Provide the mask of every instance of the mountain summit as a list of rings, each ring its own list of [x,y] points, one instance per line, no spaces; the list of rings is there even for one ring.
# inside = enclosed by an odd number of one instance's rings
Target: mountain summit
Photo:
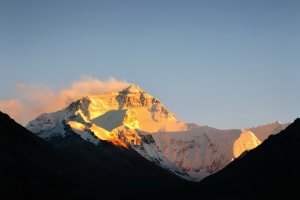
[[[174,114],[169,111],[158,99],[146,93],[139,87],[135,85],[131,85],[127,88],[120,91],[102,95],[88,96],[71,103],[66,109],[53,113],[44,114],[29,123],[26,128],[36,134],[40,137],[49,141],[65,137],[68,132],[65,130],[71,129],[83,139],[98,146],[103,140],[112,143],[116,146],[123,147],[127,149],[132,148],[149,160],[152,161],[176,174],[185,178],[190,178],[187,174],[167,159],[157,147],[151,133],[157,132],[161,130],[167,130],[171,128],[181,130],[186,129],[186,124],[177,120]]]
[[[138,85],[131,85],[122,91],[103,95],[93,96],[88,96],[70,104],[65,110],[50,114],[44,114],[40,116],[35,120],[31,121],[27,126],[27,128],[41,137],[46,138],[55,136],[64,136],[64,127],[67,123],[72,128],[79,131],[83,131],[88,129],[94,133],[99,139],[110,141],[116,145],[127,146],[120,141],[116,142],[120,136],[120,132],[116,129],[124,128],[143,131],[150,133],[158,132],[160,130],[168,130],[175,125],[180,123],[176,118],[174,114],[169,111],[158,99],[146,93]],[[129,138],[134,139],[134,143],[138,142],[135,138]],[[91,137],[81,135],[84,137]]]
[[[256,131],[265,138],[270,134],[274,134],[274,130],[278,131],[282,130],[285,126],[275,125],[269,125],[263,126],[249,130],[240,130],[236,129],[228,130],[221,130],[206,126],[202,126],[178,120],[175,115],[171,112],[161,103],[159,99],[148,94],[136,85],[131,85],[123,90],[101,95],[87,96],[72,103],[65,109],[52,113],[44,114],[29,123],[26,128],[40,137],[49,141],[58,141],[67,136],[69,129],[77,134],[84,140],[96,145],[101,145],[101,141],[106,141],[112,143],[117,147],[121,147],[127,149],[133,149],[147,159],[185,179],[198,181],[207,176],[218,171],[243,153],[256,147],[262,142],[255,133]]]

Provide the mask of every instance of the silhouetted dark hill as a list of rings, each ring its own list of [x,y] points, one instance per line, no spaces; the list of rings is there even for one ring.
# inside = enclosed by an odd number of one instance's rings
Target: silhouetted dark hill
[[[298,198],[299,194],[300,178],[300,119],[296,119],[293,123],[284,130],[277,134],[271,136],[266,140],[261,145],[245,154],[231,163],[222,170],[213,175],[209,176],[199,183],[196,187],[192,187],[186,190],[186,192],[190,198],[195,199],[202,197],[213,199],[220,199],[222,198],[229,199],[291,199]]]
[[[141,156],[133,150],[116,147],[110,143],[102,141],[100,145],[96,146],[82,139],[76,134],[70,130],[65,138],[51,141],[52,145],[39,138],[9,118],[9,116],[0,112],[0,186],[1,198],[3,194],[9,197],[8,199],[72,199],[117,199],[115,198],[139,199],[150,193],[155,196],[163,194],[167,191],[177,190],[183,186],[190,186],[188,182],[179,178]]]
[[[15,122],[7,115],[1,112],[0,113],[0,188],[1,200],[5,196],[11,199],[17,198],[20,199],[30,199],[34,198],[49,199],[53,197],[70,197],[69,194],[72,194],[74,189],[76,190],[78,181],[76,177],[74,177],[75,171],[66,159],[48,143],[37,137]]]
[[[7,115],[0,112],[0,191],[1,199],[25,199],[154,199],[236,199],[274,199],[280,198],[289,199],[299,194],[298,190],[300,179],[299,165],[300,151],[300,118],[296,120],[282,132],[270,137],[258,147],[248,152],[228,165],[224,169],[196,184],[191,183],[181,179],[160,167],[149,161],[133,150],[117,147],[110,143],[103,141],[97,146],[84,140],[70,129],[64,138],[53,138],[49,143],[39,138],[14,121]]]
[[[67,136],[50,142],[65,153],[70,158],[75,162],[80,163],[80,167],[89,173],[83,172],[85,181],[84,185],[88,185],[87,191],[92,191],[103,198],[126,198],[130,199],[135,198],[139,199],[149,193],[158,195],[162,193],[166,190],[175,190],[184,186],[193,184],[181,179],[175,175],[155,164],[147,160],[135,151],[133,150],[115,146],[109,142],[103,141],[97,146],[82,139],[72,131],[68,129]]]

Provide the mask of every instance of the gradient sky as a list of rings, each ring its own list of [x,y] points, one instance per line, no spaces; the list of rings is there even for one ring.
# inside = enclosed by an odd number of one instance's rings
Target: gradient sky
[[[102,0],[97,1],[87,0],[40,0],[32,1],[0,0],[0,100],[7,100],[18,97],[17,84],[44,84],[57,91],[61,88],[68,87],[85,75],[104,81],[112,77],[118,80],[136,84],[152,95],[156,97],[181,120],[223,129],[234,128],[246,128],[279,120],[284,123],[291,121],[300,116],[300,1],[296,0],[226,0],[209,0],[205,1],[197,0],[153,0],[149,1],[139,0]]]

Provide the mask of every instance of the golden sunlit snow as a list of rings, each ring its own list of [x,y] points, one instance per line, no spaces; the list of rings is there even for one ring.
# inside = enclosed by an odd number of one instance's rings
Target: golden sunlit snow
[[[114,144],[128,148],[126,143],[130,143],[136,145],[140,145],[141,139],[136,130],[144,131],[148,133],[169,132],[183,132],[188,131],[189,128],[187,123],[177,120],[174,114],[172,113],[163,106],[159,100],[146,93],[136,85],[132,85],[123,91],[103,95],[91,96],[86,97],[80,100],[80,108],[74,113],[80,116],[88,126],[78,122],[70,121],[68,123],[73,129],[80,130],[88,130],[94,133],[95,136],[102,140],[110,141]],[[242,130],[239,138],[234,141],[233,149],[232,149],[234,158],[238,157],[242,153],[246,150],[253,149],[261,143],[251,131]]]
[[[242,132],[240,136],[237,140],[235,140],[233,147],[233,154],[235,158],[239,157],[244,151],[250,150],[256,147],[261,144],[261,141],[250,131],[246,130],[242,130]]]
[[[154,133],[160,131],[183,131],[187,129],[186,124],[177,120],[175,116],[162,105],[158,99],[151,96],[142,91],[138,86],[132,85],[128,89],[121,92],[116,92],[109,94],[94,96],[89,96],[80,100],[80,108],[75,113],[75,115],[79,115],[86,123],[91,125],[89,127],[78,122],[72,121],[67,122],[71,128],[78,130],[87,130],[91,131],[100,139],[109,141],[116,145],[127,147],[126,143],[124,141],[138,145],[141,140],[135,130],[139,130],[150,133]],[[113,116],[109,116],[109,111],[114,111]],[[127,127],[126,131],[124,127]]]
[[[64,135],[64,123],[68,124],[71,129],[85,140],[97,145],[102,141],[106,141],[111,143],[116,146],[123,147],[127,149],[132,148],[146,158],[152,161],[159,162],[161,166],[165,167],[174,171],[182,170],[179,174],[190,180],[198,181],[207,176],[221,169],[244,152],[252,149],[260,145],[262,141],[257,138],[256,132],[265,137],[282,128],[278,123],[270,125],[266,127],[260,127],[249,130],[229,129],[231,130],[221,130],[206,126],[202,126],[178,120],[175,115],[168,110],[158,99],[148,94],[136,85],[131,85],[127,88],[120,91],[101,95],[87,96],[71,104],[64,110],[51,114],[44,114],[28,124],[27,128],[33,132],[39,134],[46,138],[52,136],[54,128],[58,134]]]

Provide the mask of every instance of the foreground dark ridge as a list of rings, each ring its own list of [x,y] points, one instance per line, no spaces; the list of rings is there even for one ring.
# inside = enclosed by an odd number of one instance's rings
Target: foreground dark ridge
[[[206,178],[196,186],[190,188],[185,191],[187,195],[190,199],[199,199],[196,197],[208,197],[211,199],[219,199],[223,198],[234,199],[292,199],[299,195],[300,167],[299,159],[300,157],[300,119],[298,118],[289,126],[284,130],[277,134],[271,136],[259,146],[245,154],[231,163],[222,170]]]
[[[103,141],[97,146],[83,140],[69,129],[66,137],[51,141],[54,146],[39,138],[11,119],[5,114],[0,112],[0,189],[1,195],[6,196],[10,199],[132,199],[223,199],[275,199],[280,198],[289,199],[297,195],[300,177],[300,165],[298,161],[300,157],[300,119],[296,119],[292,124],[278,134],[270,137],[257,148],[248,152],[217,173],[196,184],[186,182],[145,159],[131,149],[117,148],[113,145]]]
[[[72,196],[73,190],[78,187],[78,180],[74,175],[76,171],[72,170],[72,166],[62,154],[55,149],[49,144],[32,134],[20,125],[16,123],[5,114],[0,112],[0,178],[1,185],[0,189],[2,197],[6,196],[10,199],[20,198],[25,199],[35,198],[48,199],[59,196],[66,197]]]
[[[0,182],[1,186],[0,189],[1,195],[8,196],[8,199],[63,199],[67,198],[78,199],[103,199],[132,198],[137,199],[149,194],[156,195],[165,194],[165,191],[174,191],[188,187],[191,184],[166,171],[160,167],[142,157],[134,151],[116,147],[108,142],[102,142],[97,146],[83,140],[76,134],[69,130],[66,138],[51,142],[55,144],[56,148],[43,140],[39,138],[11,119],[5,114],[0,112]]]

